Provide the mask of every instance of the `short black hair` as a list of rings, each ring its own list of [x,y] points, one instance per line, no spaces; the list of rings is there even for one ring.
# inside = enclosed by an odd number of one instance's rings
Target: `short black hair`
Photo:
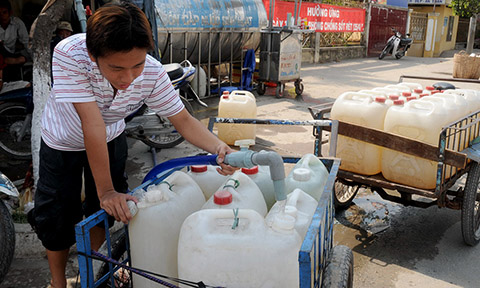
[[[95,58],[106,56],[112,53],[119,52],[128,52],[135,48],[143,48],[149,51],[153,50],[154,46],[151,27],[149,22],[146,16],[140,8],[129,2],[120,2],[122,3],[108,4],[103,6],[96,11],[87,21],[86,41],[87,48],[90,54]]]
[[[0,7],[3,8],[7,8],[10,12],[12,9],[11,3],[7,0],[0,0]]]

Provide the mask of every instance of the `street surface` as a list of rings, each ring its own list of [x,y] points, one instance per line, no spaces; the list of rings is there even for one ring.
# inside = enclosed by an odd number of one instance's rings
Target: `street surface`
[[[460,225],[460,211],[434,207],[426,209],[407,207],[386,201],[366,189],[359,194],[347,211],[337,213],[334,239],[335,245],[341,244],[350,247],[354,253],[354,288],[387,287],[480,287],[480,247],[467,247],[463,242]],[[452,77],[454,51],[450,51],[438,58],[425,58],[407,57],[397,60],[390,56],[381,61],[376,58],[355,59],[323,64],[303,64],[302,77],[305,88],[303,99],[295,99],[293,83],[287,84],[285,98],[275,99],[274,90],[267,90],[266,95],[257,97],[257,118],[270,119],[312,120],[307,108],[314,105],[334,101],[342,92],[373,88],[398,83],[400,75],[410,75],[440,77]],[[13,287],[46,287],[49,280],[48,265],[41,248],[31,239],[17,244],[17,253],[9,273],[0,288]],[[313,152],[312,128],[305,126],[258,126],[255,150],[262,149],[273,149],[282,155],[299,156]],[[130,188],[138,186],[144,176],[154,165],[153,157],[146,145],[138,141],[130,141],[129,159],[127,166]],[[154,157],[157,164],[172,158],[190,156],[202,152],[186,142],[174,148],[158,151]],[[218,103],[217,99],[208,99],[210,108],[200,110],[196,116],[206,124],[208,117],[215,116]],[[72,253],[68,269],[73,284],[76,273],[76,255]],[[455,84],[464,88],[480,89],[480,85],[465,85]],[[418,81],[407,79],[405,81],[431,85],[431,81]]]

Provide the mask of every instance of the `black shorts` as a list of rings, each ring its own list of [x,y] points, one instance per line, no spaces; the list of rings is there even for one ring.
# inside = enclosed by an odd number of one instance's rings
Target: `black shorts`
[[[62,151],[50,148],[42,140],[40,152],[39,178],[35,195],[35,207],[29,215],[29,221],[42,243],[48,250],[57,251],[67,249],[75,243],[75,225],[82,220],[84,216],[88,216],[100,210],[100,206],[93,177],[90,169],[85,151]],[[116,191],[126,193],[128,187],[124,173],[128,150],[125,133],[122,134],[108,143],[108,148],[112,181]],[[84,174],[85,198],[83,204],[81,200],[82,174]],[[111,226],[114,220],[111,216],[109,220]]]

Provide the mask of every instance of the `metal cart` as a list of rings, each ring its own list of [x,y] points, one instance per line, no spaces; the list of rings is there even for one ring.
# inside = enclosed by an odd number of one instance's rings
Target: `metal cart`
[[[299,97],[303,92],[304,88],[300,74],[302,58],[302,45],[301,41],[302,33],[307,33],[312,30],[304,30],[292,28],[280,27],[273,27],[261,30],[260,55],[260,60],[259,77],[257,87],[257,93],[262,96],[266,91],[265,82],[272,82],[277,84],[275,95],[278,99],[282,96],[285,88],[285,83],[290,82],[294,82],[295,88],[295,92]]]
[[[353,255],[350,249],[344,246],[333,246],[334,203],[333,198],[333,187],[340,163],[339,159],[333,158],[320,158],[330,172],[322,195],[306,235],[301,246],[298,256],[299,262],[299,287],[320,287],[322,282],[335,283],[346,283],[342,287],[351,287],[353,280]],[[140,271],[130,266],[129,255],[128,230],[125,226],[123,239],[122,254],[126,257],[121,261],[116,261],[118,254],[112,246],[114,242],[108,230],[106,232],[107,256],[91,250],[90,243],[90,229],[100,223],[107,223],[107,215],[103,209],[76,225],[76,234],[79,266],[81,281],[81,287],[97,287],[109,281],[113,288],[115,284],[114,273],[121,268],[129,270],[135,273],[145,274],[146,271]],[[195,156],[170,160],[157,165],[145,178],[143,184],[133,190],[132,193],[139,189],[144,189],[148,186],[159,182],[175,171],[189,165],[200,164]],[[220,122],[252,124],[301,125],[312,125],[316,127],[322,125],[330,127],[332,134],[336,136],[337,121],[324,120],[302,121],[243,119],[219,118],[212,118],[208,126],[213,127],[213,123]],[[96,280],[93,270],[93,258],[107,263],[107,273]],[[177,287],[176,285],[157,278],[160,275],[152,275],[147,273],[149,279],[167,287]],[[285,163],[296,163],[300,158],[288,157],[283,157]],[[331,148],[330,153],[335,154],[335,144]],[[210,162],[202,164],[216,164]],[[127,255],[123,253],[126,249]],[[204,286],[192,286],[196,287],[206,287]],[[337,273],[341,270],[342,274]]]
[[[339,122],[338,134],[342,135],[429,160],[437,162],[436,187],[431,190],[418,188],[389,181],[380,174],[368,176],[339,169],[335,186],[335,206],[340,209],[349,205],[361,187],[366,187],[377,193],[384,199],[406,205],[426,208],[434,205],[461,210],[461,223],[464,242],[468,245],[475,246],[480,240],[480,193],[478,188],[480,179],[480,111],[476,111],[444,127],[440,132],[438,146],[430,145],[401,136],[345,122]],[[314,119],[327,119],[333,103],[309,108]],[[410,76],[401,76],[400,83],[406,78],[426,80],[465,82],[464,79],[452,79]],[[322,127],[317,127],[316,131],[317,143],[322,143]],[[456,185],[456,181],[468,174],[465,185]],[[397,191],[401,196],[393,195],[390,190]],[[414,195],[423,197],[423,199],[414,199]],[[467,82],[480,84],[479,80]]]

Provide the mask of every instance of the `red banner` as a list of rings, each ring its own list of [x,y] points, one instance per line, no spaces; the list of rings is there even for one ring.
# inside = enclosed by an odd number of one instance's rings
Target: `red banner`
[[[301,22],[306,20],[309,28],[319,32],[363,32],[365,24],[365,9],[344,7],[307,2],[302,2],[300,8],[299,17],[302,21],[298,21],[299,27]],[[275,26],[286,26],[287,22],[288,14],[290,14],[293,20],[295,8],[295,2],[275,1],[275,7],[273,21]],[[269,12],[269,0],[263,0],[268,16]]]

